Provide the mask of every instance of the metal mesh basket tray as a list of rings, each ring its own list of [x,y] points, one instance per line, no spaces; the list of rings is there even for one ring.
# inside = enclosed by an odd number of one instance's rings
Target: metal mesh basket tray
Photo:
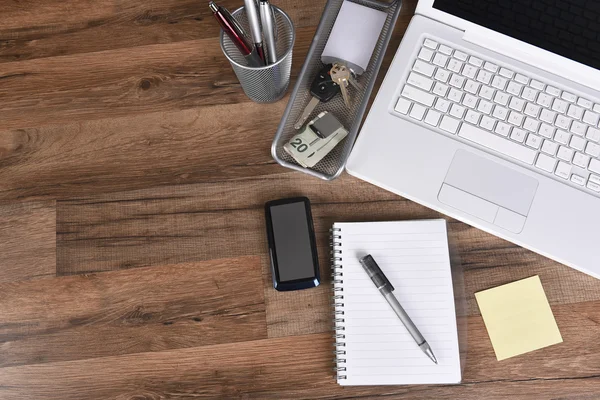
[[[309,120],[321,112],[326,110],[333,113],[349,132],[348,136],[330,153],[322,160],[312,168],[305,168],[299,165],[290,155],[286,153],[283,147],[299,131],[294,129],[294,125],[312,96],[310,92],[310,87],[313,79],[323,66],[321,56],[342,4],[344,0],[328,0],[314,38],[272,144],[271,152],[274,159],[282,166],[303,172],[325,180],[332,180],[338,177],[342,172],[349,156],[359,130],[373,88],[396,22],[401,8],[401,0],[393,0],[388,2],[375,0],[348,0],[358,4],[385,12],[387,17],[367,69],[358,79],[361,89],[349,88],[352,102],[350,110],[345,106],[341,96],[337,96],[326,104],[320,103],[313,112]]]

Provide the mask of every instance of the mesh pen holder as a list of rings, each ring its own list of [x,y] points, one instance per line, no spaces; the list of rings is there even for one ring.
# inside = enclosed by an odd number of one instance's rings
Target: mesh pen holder
[[[226,34],[222,30],[220,36],[221,49],[229,61],[246,95],[253,101],[259,103],[271,103],[280,100],[285,94],[289,86],[292,60],[292,52],[295,39],[295,30],[292,22],[288,15],[276,6],[272,6],[274,12],[276,31],[276,44],[277,62],[268,66],[258,67],[248,67],[244,57]],[[249,26],[245,8],[242,7],[231,13],[245,30],[249,32]]]

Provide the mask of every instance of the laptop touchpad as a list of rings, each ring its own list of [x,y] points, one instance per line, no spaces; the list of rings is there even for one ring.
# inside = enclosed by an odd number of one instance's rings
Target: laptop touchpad
[[[455,155],[439,193],[438,198],[441,202],[513,232],[520,233],[523,228],[538,186],[538,180],[464,150],[459,150]]]

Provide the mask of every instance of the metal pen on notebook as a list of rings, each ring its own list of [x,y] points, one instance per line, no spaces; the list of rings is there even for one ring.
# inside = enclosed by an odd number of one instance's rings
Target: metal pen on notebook
[[[392,285],[371,255],[366,255],[359,260],[361,264],[377,288],[387,301],[422,351],[435,363],[438,363],[429,345],[418,329],[414,324],[406,312],[400,304],[392,292],[395,290]]]
[[[263,62],[266,63],[266,58],[263,46],[263,42],[262,37],[260,19],[259,14],[258,7],[255,0],[244,0],[246,13],[248,20],[250,31],[254,44],[255,50]]]
[[[209,1],[209,7],[223,30],[229,37],[247,61],[248,65],[252,67],[259,67],[263,66],[262,60],[260,58],[253,50],[253,46],[249,39],[247,34],[241,26],[230,13],[227,9],[218,5],[213,1]]]
[[[274,64],[277,60],[276,48],[275,33],[275,23],[273,11],[272,7],[268,0],[260,0],[260,14],[263,34],[264,40],[264,45],[266,46],[267,60],[267,64]]]

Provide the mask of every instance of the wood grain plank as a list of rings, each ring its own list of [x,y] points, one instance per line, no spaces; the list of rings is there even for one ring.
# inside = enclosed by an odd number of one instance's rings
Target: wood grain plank
[[[40,202],[34,202],[6,203],[0,204],[0,283],[38,278],[48,278],[56,275],[56,205],[54,201],[44,201]]]
[[[83,359],[259,339],[267,336],[261,269],[257,256],[206,262],[163,266],[124,271],[4,284],[0,284],[0,308],[3,312],[0,327],[0,367]]]
[[[99,1],[79,0],[60,1],[54,0],[40,0],[26,4],[8,2],[3,8],[3,20],[0,26],[0,62],[21,61],[39,58],[68,55],[156,44],[164,44],[192,40],[219,37],[219,27],[205,3],[191,0],[143,0],[126,1],[103,0]],[[317,26],[325,1],[300,2],[288,0],[275,0],[271,3],[283,8],[290,16],[297,27]],[[223,0],[218,3],[233,11],[242,4],[236,0]]]
[[[546,398],[575,400],[600,396],[600,378],[598,374],[600,345],[594,338],[599,334],[600,302],[556,306],[554,310],[565,343],[503,362],[496,361],[490,346],[481,337],[485,332],[480,316],[470,317],[470,357],[471,363],[465,372],[463,385],[362,387],[339,387],[332,378],[331,363],[332,338],[330,333],[271,339],[115,357],[106,357],[85,361],[75,361],[6,368],[2,369],[0,375],[0,398],[23,399],[57,399],[66,400],[78,398],[80,388],[85,388],[87,399],[114,398],[192,398],[323,399],[388,398],[419,399],[440,398],[474,400],[487,399],[503,399],[518,392],[518,399],[529,400]],[[581,327],[585,327],[587,332],[582,335]]]

